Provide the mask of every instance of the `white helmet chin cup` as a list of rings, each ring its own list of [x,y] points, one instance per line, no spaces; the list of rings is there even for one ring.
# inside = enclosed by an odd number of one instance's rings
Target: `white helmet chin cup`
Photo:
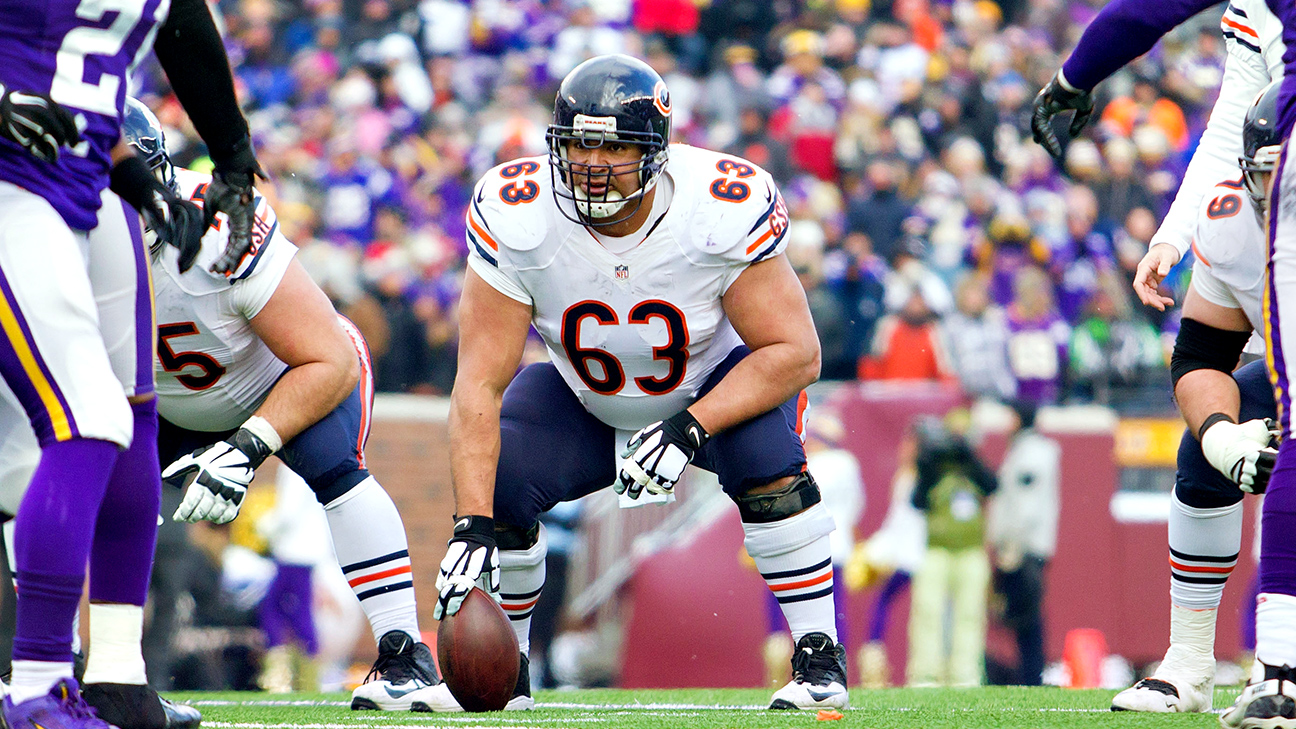
[[[593,201],[584,189],[578,185],[574,188],[576,207],[582,215],[595,219],[601,219],[613,216],[623,208],[627,202],[617,190],[609,190],[599,201]]]

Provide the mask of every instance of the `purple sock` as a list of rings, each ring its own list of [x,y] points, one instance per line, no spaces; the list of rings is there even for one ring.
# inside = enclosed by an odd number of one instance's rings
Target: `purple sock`
[[[16,586],[21,598],[17,603],[17,620],[12,659],[67,662],[71,660],[71,627],[82,593],[95,518],[110,474],[119,452],[117,445],[107,441],[76,438],[43,447],[41,459],[19,509],[15,525]]]
[[[290,633],[296,637],[306,654],[313,656],[318,652],[318,642],[313,620],[312,601],[312,570],[310,566],[277,562],[278,572],[260,606],[261,627],[266,633],[268,646],[273,647],[285,644],[290,640]]]
[[[157,440],[158,420],[155,400],[131,405],[134,416],[134,435],[131,448],[120,454],[109,481],[96,521],[90,557],[90,600],[97,602],[145,605],[156,541],[161,490]]]
[[[1280,446],[1277,464],[1270,480],[1263,505],[1262,518],[1260,578],[1259,593],[1276,593],[1296,596],[1296,542],[1292,542],[1291,535],[1296,533],[1296,439],[1289,439]]]
[[[890,610],[894,601],[909,584],[910,580],[909,573],[897,570],[891,575],[883,586],[873,606],[869,626],[869,642],[876,642],[884,640],[889,623]]]

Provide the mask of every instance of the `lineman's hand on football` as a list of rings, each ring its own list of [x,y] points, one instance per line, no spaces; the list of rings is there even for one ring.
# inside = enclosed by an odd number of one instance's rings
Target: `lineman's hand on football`
[[[219,273],[233,273],[252,245],[252,231],[255,219],[255,204],[253,187],[256,177],[267,179],[255,157],[250,139],[245,139],[230,158],[216,162],[211,182],[205,194],[205,208],[204,231],[211,226],[218,212],[227,214],[229,221],[229,234],[227,246],[220,258],[213,264],[212,271]]]
[[[465,516],[457,519],[452,537],[448,543],[447,553],[441,563],[436,585],[439,594],[433,615],[434,619],[440,620],[458,612],[464,599],[475,585],[494,595],[499,592],[501,574],[499,553],[495,540],[493,518],[482,516]]]
[[[614,488],[619,495],[623,493],[636,500],[645,488],[652,494],[665,494],[671,492],[688,464],[692,461],[696,451],[711,438],[687,409],[668,419],[651,424],[633,435],[621,456],[624,460]]]
[[[9,89],[0,83],[0,136],[20,145],[36,158],[51,163],[58,159],[61,146],[73,147],[81,141],[81,135],[72,115],[47,95]]]
[[[195,451],[178,459],[163,471],[161,478],[170,485],[187,489],[183,501],[172,517],[175,521],[195,523],[204,520],[219,524],[227,523],[237,516],[243,499],[257,467],[277,449],[278,444],[267,444],[266,438],[256,433],[257,428],[245,426],[228,439]]]
[[[1209,425],[1201,435],[1201,444],[1203,453],[1212,466],[1235,482],[1243,492],[1263,494],[1276,462],[1277,452],[1271,445],[1273,434],[1273,424],[1271,420],[1255,419],[1239,424],[1221,419]]]
[[[1159,287],[1172,268],[1180,259],[1179,251],[1169,243],[1154,244],[1139,262],[1133,284],[1133,288],[1143,304],[1161,311],[1174,304],[1173,299],[1160,294]]]
[[[1094,110],[1094,101],[1091,92],[1075,89],[1066,84],[1059,71],[1038,94],[1034,101],[1031,122],[1034,140],[1045,148],[1053,158],[1060,163],[1063,158],[1063,149],[1052,128],[1052,117],[1070,109],[1075,112],[1069,128],[1070,137],[1074,138],[1083,130]]]

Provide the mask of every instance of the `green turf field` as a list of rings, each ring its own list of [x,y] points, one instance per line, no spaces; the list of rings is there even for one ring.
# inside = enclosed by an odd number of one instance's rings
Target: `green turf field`
[[[1107,711],[1114,691],[1076,691],[1048,688],[984,688],[976,689],[899,689],[880,691],[852,690],[852,707],[839,722],[817,722],[815,712],[764,712],[769,691],[736,689],[544,691],[537,695],[538,708],[531,713],[437,714],[350,712],[346,694],[303,694],[281,695],[239,693],[171,695],[196,704],[204,712],[204,726],[214,729],[349,729],[353,727],[380,727],[384,729],[408,729],[492,727],[552,729],[594,729],[604,727],[683,729],[744,729],[798,727],[881,729],[901,728],[942,729],[1024,729],[1132,727],[1218,727],[1216,715],[1139,715]],[[1215,702],[1218,711],[1237,697],[1238,689],[1218,689]]]

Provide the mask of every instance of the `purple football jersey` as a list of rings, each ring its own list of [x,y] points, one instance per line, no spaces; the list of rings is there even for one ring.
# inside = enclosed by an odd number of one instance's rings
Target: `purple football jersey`
[[[130,71],[150,48],[157,26],[165,19],[171,0],[0,0],[0,80],[10,89],[46,93],[76,117],[84,139],[75,149],[63,149],[54,165],[37,159],[16,144],[0,138],[0,178],[46,198],[73,229],[88,230],[95,226],[101,191],[107,186],[111,151],[120,138],[120,122]]]
[[[1283,29],[1282,35],[1285,46],[1283,58],[1284,64],[1284,74],[1278,100],[1279,110],[1279,128],[1289,134],[1296,119],[1296,0],[1266,0],[1268,7],[1282,23]]]

